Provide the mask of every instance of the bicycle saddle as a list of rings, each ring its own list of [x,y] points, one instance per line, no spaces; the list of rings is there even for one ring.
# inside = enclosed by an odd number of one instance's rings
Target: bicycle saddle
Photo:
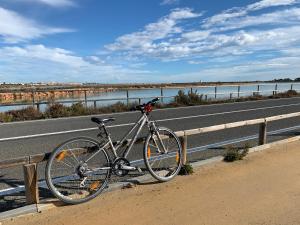
[[[110,117],[112,118],[108,118],[102,119],[97,117],[93,117],[92,116],[91,121],[97,123],[98,124],[102,124],[110,122],[115,121],[115,118]]]

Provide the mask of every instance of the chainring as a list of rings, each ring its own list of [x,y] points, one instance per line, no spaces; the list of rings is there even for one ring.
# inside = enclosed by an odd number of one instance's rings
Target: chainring
[[[127,170],[121,169],[122,164],[123,165],[128,166],[130,166],[130,162],[125,158],[119,158],[115,160],[112,166],[112,170],[115,175],[121,177],[125,176],[130,172]]]

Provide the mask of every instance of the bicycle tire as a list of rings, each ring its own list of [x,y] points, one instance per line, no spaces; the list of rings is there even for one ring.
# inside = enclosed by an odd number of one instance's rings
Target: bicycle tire
[[[147,136],[144,147],[144,158],[145,164],[148,170],[153,177],[159,181],[164,182],[168,181],[174,178],[179,172],[181,168],[182,164],[182,150],[180,142],[178,138],[175,133],[171,130],[167,128],[163,127],[158,127],[157,130],[160,136],[168,136],[169,138],[162,139],[162,142],[166,142],[163,144],[166,145],[168,141],[170,145],[170,139],[172,139],[172,143],[174,147],[170,146],[166,147],[168,151],[167,153],[158,152],[159,147],[155,143],[152,136],[156,136],[155,131],[152,135],[151,133]],[[160,160],[156,165],[156,167],[154,163],[158,161],[156,160]],[[165,160],[162,165],[161,160]]]
[[[66,141],[57,147],[51,154],[46,166],[45,175],[47,184],[53,195],[65,203],[70,204],[79,204],[91,200],[100,194],[107,185],[111,172],[110,166],[111,164],[108,155],[104,149],[100,150],[101,146],[98,141],[88,137],[76,137]],[[89,159],[91,153],[91,155],[95,154],[93,158]],[[59,166],[55,172],[55,166]],[[100,151],[96,154],[99,149]],[[81,177],[86,176],[87,178]]]

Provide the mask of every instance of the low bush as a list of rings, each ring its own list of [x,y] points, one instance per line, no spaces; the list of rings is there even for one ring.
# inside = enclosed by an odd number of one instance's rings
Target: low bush
[[[181,90],[179,90],[177,96],[175,98],[175,103],[179,104],[180,105],[195,105],[200,104],[204,102],[203,99],[203,95],[199,95],[196,90],[194,93],[193,91],[189,91],[188,94],[185,94],[185,92]]]
[[[43,114],[33,107],[32,106],[18,110],[12,110],[8,111],[4,117],[4,118],[9,120],[12,121],[20,121],[34,119],[39,119],[43,118]]]
[[[186,95],[184,91],[180,90],[179,90],[177,95],[175,97],[175,102],[182,105],[188,105],[189,103],[189,97]]]
[[[186,165],[182,165],[181,169],[178,174],[181,175],[190,175],[194,173],[194,172],[193,168],[191,164],[184,164]]]
[[[50,104],[46,109],[45,113],[44,113],[47,118],[54,118],[70,116],[71,115],[69,109],[68,111],[68,107],[63,105],[64,104],[57,103],[53,103],[55,104]]]
[[[232,146],[227,147],[227,148],[224,155],[224,161],[227,162],[231,162],[239,160],[241,160],[248,154],[250,146],[249,144],[245,144],[243,148],[240,148]]]
[[[77,116],[89,114],[88,113],[89,110],[81,103],[76,103],[74,104],[68,108],[69,114],[71,114],[73,116]]]

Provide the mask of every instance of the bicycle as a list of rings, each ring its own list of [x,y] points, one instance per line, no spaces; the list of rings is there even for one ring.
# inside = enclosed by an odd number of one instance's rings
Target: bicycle
[[[63,143],[52,152],[46,166],[46,182],[53,195],[62,201],[68,204],[77,204],[85,202],[94,198],[102,192],[107,186],[112,173],[120,177],[127,175],[131,171],[141,171],[140,167],[131,165],[127,157],[144,126],[146,125],[149,132],[144,143],[143,157],[146,168],[154,178],[161,182],[165,182],[170,180],[176,176],[180,170],[182,165],[182,151],[180,141],[173,131],[164,127],[158,127],[155,121],[150,121],[148,117],[154,106],[160,99],[156,98],[145,104],[136,106],[134,109],[139,111],[143,114],[139,119],[124,136],[121,141],[114,143],[105,125],[106,124],[115,120],[114,118],[101,119],[97,117],[92,117],[91,120],[97,124],[100,131],[98,137],[103,138],[101,142],[88,137],[77,137],[69,140]],[[120,157],[117,152],[123,146],[127,147]],[[128,137],[135,129],[136,131],[132,139],[128,141]],[[112,152],[113,158],[112,160],[108,153],[109,148]]]

